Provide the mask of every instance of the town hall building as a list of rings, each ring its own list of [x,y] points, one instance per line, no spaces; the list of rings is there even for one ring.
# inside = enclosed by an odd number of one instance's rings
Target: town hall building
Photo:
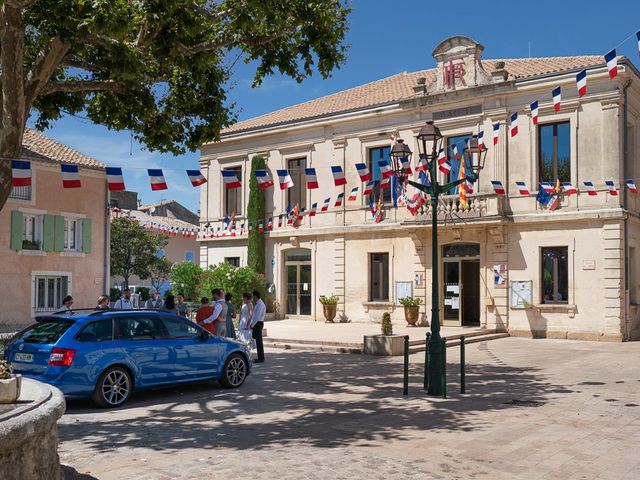
[[[431,302],[431,215],[438,217],[441,321],[444,325],[479,326],[516,335],[556,338],[621,341],[640,338],[640,199],[624,181],[639,181],[640,73],[627,58],[617,57],[617,75],[611,75],[602,56],[585,56],[483,60],[483,46],[466,37],[458,36],[443,40],[433,51],[436,68],[396,75],[244,121],[224,129],[220,141],[202,145],[201,168],[208,181],[201,194],[200,226],[215,225],[232,212],[238,225],[246,218],[252,157],[263,156],[275,186],[265,190],[267,281],[273,283],[281,313],[291,318],[323,319],[319,296],[335,294],[339,297],[338,314],[344,320],[380,322],[383,312],[390,312],[394,322],[403,322],[403,310],[398,301],[405,296],[421,297],[423,319],[429,321]],[[400,198],[395,209],[391,188],[381,188],[380,159],[388,159],[393,137],[403,139],[413,153],[411,164],[414,179],[419,150],[416,135],[426,121],[433,121],[443,134],[443,147],[451,172],[439,172],[441,183],[457,178],[460,163],[455,150],[462,151],[470,136],[481,133],[488,150],[484,166],[465,206],[454,189],[443,197],[435,213],[428,202],[412,213]],[[247,265],[247,227],[235,236],[205,236],[200,239],[200,262],[203,267],[224,262]],[[277,227],[277,217],[296,205],[307,214],[317,203],[317,216],[303,215],[297,225]],[[374,179],[371,195],[364,195],[356,163],[365,163]],[[221,170],[235,170],[243,187],[224,189]],[[538,194],[541,182],[550,182],[554,203],[542,203]],[[294,186],[281,191],[276,170],[288,170]],[[308,189],[305,168],[315,168],[319,189]],[[331,166],[340,166],[348,183],[335,186]],[[579,94],[575,76],[586,72],[587,90]],[[561,87],[561,99],[555,108],[552,90]],[[501,181],[506,194],[498,194],[491,181]],[[347,200],[353,187],[359,187],[356,200]],[[326,198],[332,199],[326,213],[320,210]],[[266,230],[269,217],[274,217],[274,229]],[[335,206],[338,194],[345,194],[341,205]]]

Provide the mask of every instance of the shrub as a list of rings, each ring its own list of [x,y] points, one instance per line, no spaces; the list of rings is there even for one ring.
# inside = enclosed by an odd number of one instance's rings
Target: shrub
[[[145,301],[149,299],[150,297],[150,292],[149,294],[150,289],[146,287],[140,287],[137,289],[137,293],[139,293],[141,302],[142,301]]]
[[[251,164],[249,199],[247,209],[247,218],[248,224],[254,225],[248,236],[248,242],[247,247],[248,253],[247,262],[248,266],[256,272],[263,274],[265,273],[265,234],[258,232],[258,221],[264,219],[265,215],[265,196],[264,191],[259,189],[255,174],[255,170],[266,169],[266,162],[264,158],[260,156],[253,156]],[[234,212],[226,212],[230,214]]]
[[[385,312],[382,317],[381,328],[382,335],[393,335],[393,328],[390,315],[389,312]]]
[[[122,295],[122,293],[120,289],[116,288],[110,288],[109,294],[110,298],[110,301],[113,302],[117,301]]]
[[[422,299],[417,297],[406,297],[399,299],[399,303],[404,306],[407,307],[417,307],[421,305],[422,303]]]
[[[188,262],[177,263],[172,266],[169,274],[169,278],[172,283],[172,290],[185,294],[185,301],[198,302],[205,291],[205,272],[200,266],[192,262]],[[205,296],[210,296],[208,291]]]
[[[0,379],[5,380],[11,378],[12,374],[12,370],[11,365],[8,361],[4,360],[0,360]]]
[[[249,267],[235,267],[227,263],[222,263],[216,266],[211,266],[204,274],[203,290],[202,293],[207,296],[210,296],[210,291],[215,288],[222,288],[227,292],[232,294],[232,301],[238,310],[242,302],[242,293],[258,290],[264,299],[265,287],[265,282],[264,277]]]
[[[321,295],[319,298],[320,303],[324,305],[337,305],[339,298],[338,296],[332,294],[331,296],[327,296]]]

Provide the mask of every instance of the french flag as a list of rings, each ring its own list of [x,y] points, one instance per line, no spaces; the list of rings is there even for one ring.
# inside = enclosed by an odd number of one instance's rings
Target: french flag
[[[273,229],[273,217],[269,217],[267,225],[267,231],[272,231]]]
[[[20,187],[31,186],[32,184],[31,164],[30,161],[18,160],[12,160],[12,187]]]
[[[437,162],[438,160],[438,165],[440,165],[444,164],[447,160],[446,154],[444,148],[440,148],[438,155]]]
[[[367,182],[372,180],[372,175],[368,168],[366,164],[362,163],[358,163],[355,165],[359,176],[362,182]]]
[[[539,112],[538,101],[533,101],[530,105],[532,120],[534,125],[538,125],[538,116]]]
[[[524,181],[517,181],[515,182],[517,189],[518,187],[519,194],[524,195],[530,195],[530,192]]]
[[[190,181],[191,181],[192,186],[195,187],[202,185],[207,182],[206,178],[201,174],[200,170],[187,170],[186,172]]]
[[[609,191],[610,195],[615,196],[619,195],[618,194],[618,191],[615,185],[614,181],[610,180],[606,180],[608,181],[605,181],[605,185],[606,185]]]
[[[307,184],[307,189],[315,189],[319,188],[315,168],[305,168],[305,173]]]
[[[354,201],[357,199],[357,195],[359,188],[357,185],[356,187],[352,188],[352,189],[348,198],[347,201]]]
[[[273,182],[267,170],[255,170],[255,174],[258,185],[259,190],[265,190],[271,186],[273,186]]]
[[[367,183],[363,192],[363,195],[372,195],[373,193],[374,182],[372,181],[367,182]]]
[[[330,198],[326,198],[323,203],[321,210],[321,212],[325,212],[328,210],[331,200]]]
[[[344,192],[340,192],[342,193],[339,193],[336,199],[336,201],[334,206],[337,207],[341,207],[343,203],[344,196]]]
[[[280,214],[278,217],[278,228],[282,228],[283,226],[283,214]]]
[[[283,190],[290,188],[294,186],[294,184],[289,174],[288,170],[284,169],[280,170],[276,170],[277,174],[279,178],[280,189]]]
[[[412,168],[411,170],[410,162],[408,157],[402,157],[401,156],[400,161],[403,167],[405,173],[409,175],[412,173]]]
[[[233,189],[238,188],[242,185],[237,175],[236,171],[232,170],[223,170],[221,171],[224,183],[227,189]]]
[[[384,160],[379,160],[378,163],[379,164],[381,177],[384,179],[387,179],[393,176],[393,171],[387,161],[383,159]]]
[[[499,134],[500,126],[500,122],[493,124],[493,144],[494,146],[498,144]]]
[[[78,166],[69,164],[61,164],[61,170],[62,176],[63,188],[81,188],[81,185]]]
[[[253,224],[254,223],[250,222],[248,224],[248,233],[251,233],[253,229]]]
[[[616,50],[612,48],[612,50],[605,54],[604,58],[606,63],[610,79],[614,79],[617,75],[617,59]]]
[[[258,221],[258,233],[263,233],[264,231],[264,222],[262,219]]]
[[[552,90],[553,103],[553,107],[555,112],[559,112],[560,111],[561,103],[561,87],[557,87]]]
[[[122,170],[120,167],[106,167],[106,171],[108,186],[108,191],[125,191],[125,186]]]
[[[439,170],[445,174],[450,174],[452,166],[450,162],[446,161],[439,165]]]
[[[297,217],[297,221],[299,224],[303,220],[306,210],[303,206],[299,211]]]
[[[561,183],[562,189],[567,195],[570,195],[577,194],[577,189],[570,183],[572,182],[563,182]]]
[[[625,180],[625,183],[630,192],[635,195],[636,194],[638,193],[638,190],[633,180],[632,179],[629,179]]]
[[[555,193],[555,188],[552,182],[540,182],[540,186],[548,193],[552,194]]]
[[[593,182],[589,181],[583,181],[583,184],[585,187],[589,196],[597,196],[598,194],[594,185]]]
[[[501,181],[495,180],[491,180],[491,183],[495,193],[498,195],[505,195],[506,192]]]
[[[425,172],[428,170],[428,166],[426,158],[424,154],[419,154],[419,157],[418,162],[416,168],[416,172]]]
[[[482,151],[486,149],[486,147],[484,143],[484,131],[479,131],[477,135],[479,149]]]
[[[391,183],[391,179],[389,178],[383,178],[380,183],[380,189],[384,189],[389,188]]]
[[[510,125],[510,133],[511,137],[515,137],[518,133],[518,114],[517,112],[513,114],[512,113],[510,120],[511,120]]]
[[[587,90],[586,69],[581,70],[576,76],[577,89],[578,91],[579,97],[581,97],[585,95]]]
[[[167,190],[167,185],[163,173],[161,169],[148,169],[148,174],[150,179],[151,187],[152,191],[161,190]]]
[[[309,216],[311,217],[316,216],[317,208],[317,203],[313,203],[309,212]]]
[[[339,186],[344,185],[347,183],[344,173],[341,166],[331,166],[331,171],[333,175],[334,179],[334,182],[335,186]]]
[[[460,158],[457,146],[457,144],[454,144],[452,147],[452,149],[453,155],[456,160],[459,160]]]

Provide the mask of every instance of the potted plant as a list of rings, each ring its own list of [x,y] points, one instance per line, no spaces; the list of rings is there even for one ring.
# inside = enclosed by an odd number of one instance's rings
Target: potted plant
[[[390,313],[389,312],[385,312],[382,317],[381,327],[381,331],[382,335],[388,336],[393,335],[393,330]]]
[[[399,303],[404,306],[405,319],[410,326],[415,326],[418,320],[419,316],[419,307],[422,302],[422,298],[412,297],[405,297],[400,299],[399,298]]]
[[[16,402],[20,395],[21,383],[21,375],[13,375],[10,363],[5,360],[0,360],[0,404],[16,403]]]
[[[323,305],[323,313],[327,323],[332,323],[336,315],[337,308],[337,304],[339,299],[338,296],[334,295],[329,296],[321,295],[319,298],[320,303]]]

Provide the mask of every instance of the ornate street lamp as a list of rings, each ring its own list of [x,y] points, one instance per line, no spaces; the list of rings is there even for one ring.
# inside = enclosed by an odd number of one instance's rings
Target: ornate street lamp
[[[399,138],[391,149],[390,155],[392,162],[392,167],[399,184],[401,185],[405,180],[406,182],[408,176],[411,171],[410,167],[412,151],[410,150],[409,146],[405,144],[403,140]]]
[[[430,175],[430,185],[428,186],[408,180],[406,181],[419,190],[430,195],[432,223],[432,299],[431,322],[431,334],[428,347],[429,351],[428,366],[428,384],[427,391],[429,395],[441,395],[443,390],[441,373],[443,366],[442,340],[440,334],[439,293],[439,250],[437,230],[438,223],[437,212],[439,196],[445,193],[466,180],[466,178],[458,179],[440,186],[438,180],[438,173],[437,156],[442,144],[443,138],[439,128],[429,121],[420,129],[417,137],[420,153],[426,159]],[[479,171],[484,167],[486,152],[482,145],[478,146],[478,140],[475,136],[470,139],[469,144],[465,151],[471,161],[472,173],[469,177],[477,180]]]

